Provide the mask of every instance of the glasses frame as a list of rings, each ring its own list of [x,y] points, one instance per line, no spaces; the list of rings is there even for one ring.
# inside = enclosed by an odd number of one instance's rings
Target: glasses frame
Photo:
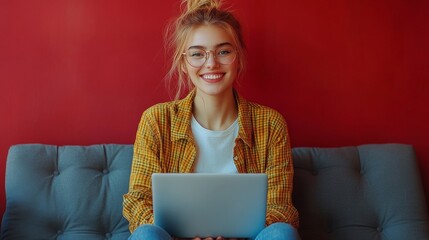
[[[189,62],[186,51],[190,50],[189,49],[182,53],[182,56],[184,56],[186,62],[191,66],[195,68],[199,68],[203,66],[207,63],[207,61],[209,58],[209,54],[212,53],[214,60],[218,63],[222,65],[228,65],[234,63],[234,62],[237,58],[238,53],[236,49],[235,48],[231,48],[234,50],[234,59],[229,63],[224,64],[224,63],[219,62],[215,53],[218,49],[211,50],[207,50],[199,49],[205,52],[205,61],[199,66],[195,66]]]

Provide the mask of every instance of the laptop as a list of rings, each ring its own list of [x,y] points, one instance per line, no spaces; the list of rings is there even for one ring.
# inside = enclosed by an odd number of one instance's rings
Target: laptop
[[[254,238],[265,227],[267,188],[267,174],[208,174],[192,173],[188,174],[172,173],[157,173],[152,175],[153,208],[154,218],[154,224],[164,229],[173,237],[185,238],[217,236],[243,238]]]

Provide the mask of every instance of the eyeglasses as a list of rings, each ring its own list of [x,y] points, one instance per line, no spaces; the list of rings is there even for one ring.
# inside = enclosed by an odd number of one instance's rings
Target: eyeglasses
[[[182,53],[186,60],[192,67],[196,67],[197,68],[203,66],[207,61],[209,57],[209,53],[212,53],[214,58],[219,64],[226,65],[233,63],[236,58],[237,54],[236,50],[231,46],[224,46],[213,50],[204,50],[200,48],[191,48]]]

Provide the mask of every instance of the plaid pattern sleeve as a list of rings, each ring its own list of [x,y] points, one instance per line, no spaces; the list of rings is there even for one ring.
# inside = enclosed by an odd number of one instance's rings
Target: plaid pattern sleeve
[[[147,110],[142,116],[138,129],[134,146],[134,152],[130,179],[129,192],[124,196],[123,211],[124,215],[129,221],[129,227],[132,232],[141,224],[153,224],[152,203],[151,180],[151,174],[154,172],[160,172],[161,168],[158,161],[159,152],[159,141],[157,141],[156,130],[151,124],[152,120],[150,110]]]
[[[290,144],[286,124],[282,118],[278,118],[278,121],[274,120],[273,123],[275,127],[267,148],[268,149],[267,166],[266,171],[269,180],[268,184],[267,209],[267,213],[266,224],[269,225],[275,222],[287,222],[297,228],[299,224],[298,213],[292,202],[293,176],[293,167]]]

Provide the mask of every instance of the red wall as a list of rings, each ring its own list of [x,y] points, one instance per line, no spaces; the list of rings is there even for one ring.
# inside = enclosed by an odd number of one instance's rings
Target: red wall
[[[241,81],[240,90],[247,98],[277,108],[288,120],[293,146],[340,146],[361,144],[394,142],[411,144],[415,146],[427,192],[429,192],[429,142],[427,138],[429,131],[429,46],[428,1],[379,0],[321,1],[313,0],[287,1],[233,0],[233,6],[242,22],[247,42],[249,67],[246,76]],[[118,143],[132,143],[141,112],[150,105],[169,99],[162,80],[167,67],[162,42],[163,29],[167,21],[178,12],[179,0],[148,1],[134,0],[125,1],[115,0],[42,0],[38,1],[2,0],[0,7],[0,179],[4,179],[5,162],[9,145],[21,143],[75,144]],[[0,188],[0,213],[4,210],[4,187]]]

